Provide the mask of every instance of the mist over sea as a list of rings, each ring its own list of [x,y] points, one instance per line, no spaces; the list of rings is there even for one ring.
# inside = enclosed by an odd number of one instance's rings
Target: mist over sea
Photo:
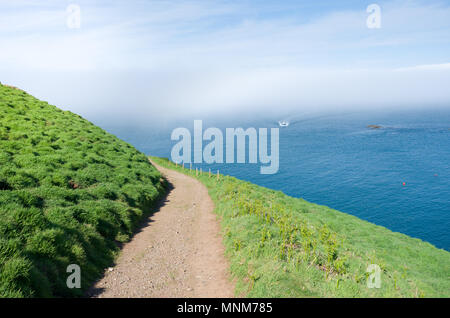
[[[327,206],[399,232],[427,241],[440,248],[450,249],[450,110],[438,109],[426,110],[329,114],[292,114],[271,118],[239,118],[219,119],[211,118],[203,120],[204,129],[211,127],[225,128],[278,127],[277,121],[283,119],[291,121],[289,127],[280,128],[280,167],[278,173],[273,175],[263,175],[259,173],[260,164],[202,164],[203,171],[220,169],[220,173],[227,174],[319,204]],[[129,121],[125,122],[88,118],[105,129],[132,144],[146,154],[170,158],[171,147],[177,142],[169,140],[172,130],[177,127],[185,127],[193,131],[193,119],[204,119],[195,118],[172,122],[158,122],[154,117],[145,125],[138,125]],[[369,124],[381,125],[382,129],[368,129]]]

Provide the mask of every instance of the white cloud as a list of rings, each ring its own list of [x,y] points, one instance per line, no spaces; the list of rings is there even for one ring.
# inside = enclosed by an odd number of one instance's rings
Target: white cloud
[[[396,71],[435,71],[450,70],[450,63],[445,63],[441,64],[437,64],[421,65],[406,67],[396,69]]]
[[[209,1],[143,2],[111,2],[109,6],[81,2],[82,16],[82,27],[79,31],[66,28],[66,4],[58,1],[35,1],[31,10],[29,1],[17,0],[15,7],[5,1],[0,3],[0,9],[6,5],[10,9],[0,11],[0,46],[7,49],[0,50],[0,69],[34,69],[58,71],[84,69],[89,70],[108,69],[112,70],[131,69],[139,70],[216,68],[221,69],[270,66],[321,66],[350,67],[357,63],[357,67],[371,66],[377,67],[389,65],[400,67],[401,63],[424,64],[424,60],[420,61],[420,52],[414,57],[408,56],[409,62],[403,55],[408,46],[425,48],[431,45],[445,45],[450,35],[450,7],[434,4],[419,4],[413,1],[398,1],[382,4],[382,30],[369,30],[366,26],[367,14],[364,7],[343,11],[329,12],[306,22],[302,15],[288,14],[278,16],[264,15],[264,7],[234,2]],[[388,50],[387,54],[379,54],[380,50]]]
[[[450,6],[437,2],[397,1],[380,3],[382,10],[382,29],[367,30],[365,6],[349,10],[326,12],[309,19],[292,13],[270,15],[274,7],[252,6],[249,2],[193,1],[110,2],[108,6],[79,0],[82,11],[82,27],[78,31],[66,28],[66,1],[0,1],[0,80],[18,85],[44,99],[76,112],[124,115],[137,114],[142,118],[156,114],[160,116],[183,116],[187,114],[224,113],[260,110],[266,112],[311,109],[378,107],[408,107],[413,105],[450,104],[450,75],[449,68]]]

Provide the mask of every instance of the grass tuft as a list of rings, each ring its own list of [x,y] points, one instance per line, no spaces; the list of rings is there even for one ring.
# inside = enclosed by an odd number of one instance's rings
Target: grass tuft
[[[19,90],[0,85],[0,297],[65,297],[80,296],[104,271],[113,261],[118,251],[118,242],[124,242],[128,240],[142,217],[164,191],[161,175],[148,161],[146,156],[131,146],[74,114],[62,111]],[[81,269],[82,289],[69,289],[66,285],[67,274],[66,269],[69,264],[78,264]]]
[[[208,189],[210,195],[215,203],[215,211],[220,217],[226,251],[231,263],[231,273],[237,281],[236,296],[259,297],[450,297],[450,253],[442,249],[438,249],[430,244],[364,221],[354,216],[288,196],[280,192],[255,185],[229,176],[209,177],[209,173],[203,173],[196,176],[195,170],[184,169],[163,158],[152,158],[156,163],[199,179]],[[370,264],[377,264],[381,270],[381,288],[367,288],[367,282],[369,273],[365,272]]]

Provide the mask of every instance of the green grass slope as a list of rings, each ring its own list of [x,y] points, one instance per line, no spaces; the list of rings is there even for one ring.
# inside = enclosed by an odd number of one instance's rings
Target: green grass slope
[[[201,173],[197,178],[206,185],[215,204],[215,209],[220,218],[227,254],[231,262],[231,270],[233,277],[237,279],[236,295],[240,296],[255,297],[450,297],[450,252],[436,248],[430,244],[367,222],[351,215],[285,195],[281,192],[268,189],[231,177],[221,175],[219,181],[215,175],[209,177],[209,173]],[[381,288],[367,288],[368,273],[366,271],[369,264],[377,264],[381,269]],[[177,167],[166,159],[153,158],[157,164],[197,177],[195,172]]]
[[[163,191],[163,186],[160,173],[150,164],[145,156],[130,145],[120,140],[71,112],[64,111],[40,101],[20,90],[0,85],[0,297],[24,297],[79,296],[112,262],[118,251],[118,242],[127,241],[139,221]],[[78,264],[81,269],[82,289],[69,289],[66,285],[68,264]]]

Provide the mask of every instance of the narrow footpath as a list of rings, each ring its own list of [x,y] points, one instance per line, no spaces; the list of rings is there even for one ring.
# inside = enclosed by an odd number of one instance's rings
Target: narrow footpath
[[[225,257],[219,223],[213,211],[214,205],[205,186],[197,180],[178,172],[153,164],[165,177],[171,185],[168,195],[160,203],[156,210],[145,222],[130,242],[124,245],[115,266],[108,269],[102,279],[96,283],[88,293],[92,297],[234,297],[234,288],[229,276],[229,265]]]

